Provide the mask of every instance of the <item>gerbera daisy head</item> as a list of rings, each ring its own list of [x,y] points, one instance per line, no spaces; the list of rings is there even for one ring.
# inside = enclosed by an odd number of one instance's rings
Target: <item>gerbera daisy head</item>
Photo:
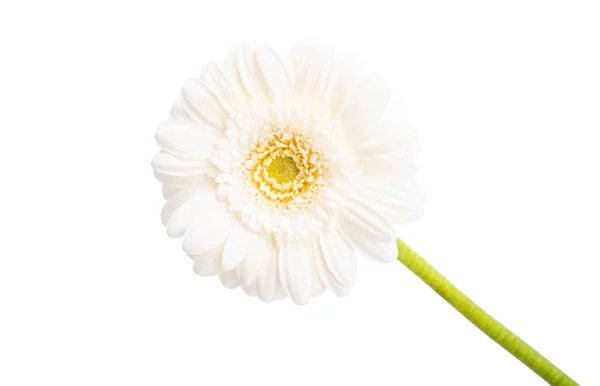
[[[319,47],[295,46],[284,63],[270,47],[241,45],[233,48],[221,68],[211,62],[203,68],[200,78],[186,82],[168,120],[157,128],[156,139],[161,151],[152,159],[155,175],[163,185],[164,205],[162,219],[171,237],[183,236],[183,249],[193,259],[194,271],[203,276],[218,275],[225,286],[232,288],[240,286],[244,292],[266,301],[288,297],[298,304],[304,304],[327,289],[340,296],[348,294],[354,285],[356,273],[355,252],[383,262],[394,261],[397,255],[393,225],[417,219],[421,215],[422,195],[412,177],[415,171],[416,140],[414,131],[401,124],[377,122],[387,105],[388,90],[374,77],[363,80],[335,69],[332,51]]]

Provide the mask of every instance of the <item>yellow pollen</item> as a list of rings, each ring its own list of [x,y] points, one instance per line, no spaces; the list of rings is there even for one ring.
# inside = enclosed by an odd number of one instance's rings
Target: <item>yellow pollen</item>
[[[277,156],[266,168],[267,172],[269,176],[274,179],[281,184],[287,183],[293,181],[300,172],[293,158],[289,156]]]

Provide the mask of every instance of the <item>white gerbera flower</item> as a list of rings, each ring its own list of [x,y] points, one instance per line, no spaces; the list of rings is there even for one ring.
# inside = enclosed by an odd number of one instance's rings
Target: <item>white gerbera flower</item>
[[[169,120],[157,128],[156,140],[161,150],[152,160],[156,177],[163,183],[164,205],[161,218],[171,237],[183,236],[183,249],[193,260],[194,271],[201,276],[219,275],[225,287],[232,288],[240,285],[244,292],[268,301],[290,297],[296,304],[304,304],[313,296],[318,296],[327,288],[339,297],[348,294],[356,281],[356,251],[380,262],[394,261],[397,257],[396,236],[391,225],[411,221],[421,216],[422,197],[414,181],[416,144],[414,131],[396,123],[377,123],[388,101],[388,91],[377,79],[357,80],[335,69],[332,50],[316,47],[295,47],[284,64],[277,54],[267,46],[253,47],[241,45],[231,51],[222,69],[212,62],[204,67],[199,80],[190,80],[183,86],[180,99],[174,105]]]

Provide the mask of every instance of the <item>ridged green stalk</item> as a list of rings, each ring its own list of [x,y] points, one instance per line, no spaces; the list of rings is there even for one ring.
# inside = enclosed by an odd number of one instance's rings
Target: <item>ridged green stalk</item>
[[[425,260],[398,238],[397,242],[398,252],[398,260],[414,273],[468,320],[502,347],[518,359],[551,385],[562,386],[572,386],[578,384],[533,348],[482,309],[459,290]]]

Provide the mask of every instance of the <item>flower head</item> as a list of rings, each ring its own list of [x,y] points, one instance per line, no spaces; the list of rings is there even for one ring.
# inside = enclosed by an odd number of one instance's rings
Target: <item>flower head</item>
[[[194,271],[201,276],[219,275],[224,285],[230,288],[240,286],[244,292],[266,301],[288,297],[299,305],[327,289],[340,296],[349,294],[355,282],[357,252],[380,262],[394,261],[397,255],[393,225],[414,220],[421,214],[422,196],[412,177],[415,171],[416,140],[414,131],[400,124],[378,122],[387,102],[389,91],[375,78],[360,80],[335,67],[331,50],[318,47],[298,46],[291,50],[285,63],[267,46],[254,47],[242,45],[232,49],[222,68],[210,63],[204,67],[199,80],[190,80],[183,86],[180,99],[173,106],[169,120],[157,127],[156,140],[161,150],[152,160],[155,176],[163,183],[164,206],[161,217],[171,237],[183,236],[183,249],[193,260]]]

